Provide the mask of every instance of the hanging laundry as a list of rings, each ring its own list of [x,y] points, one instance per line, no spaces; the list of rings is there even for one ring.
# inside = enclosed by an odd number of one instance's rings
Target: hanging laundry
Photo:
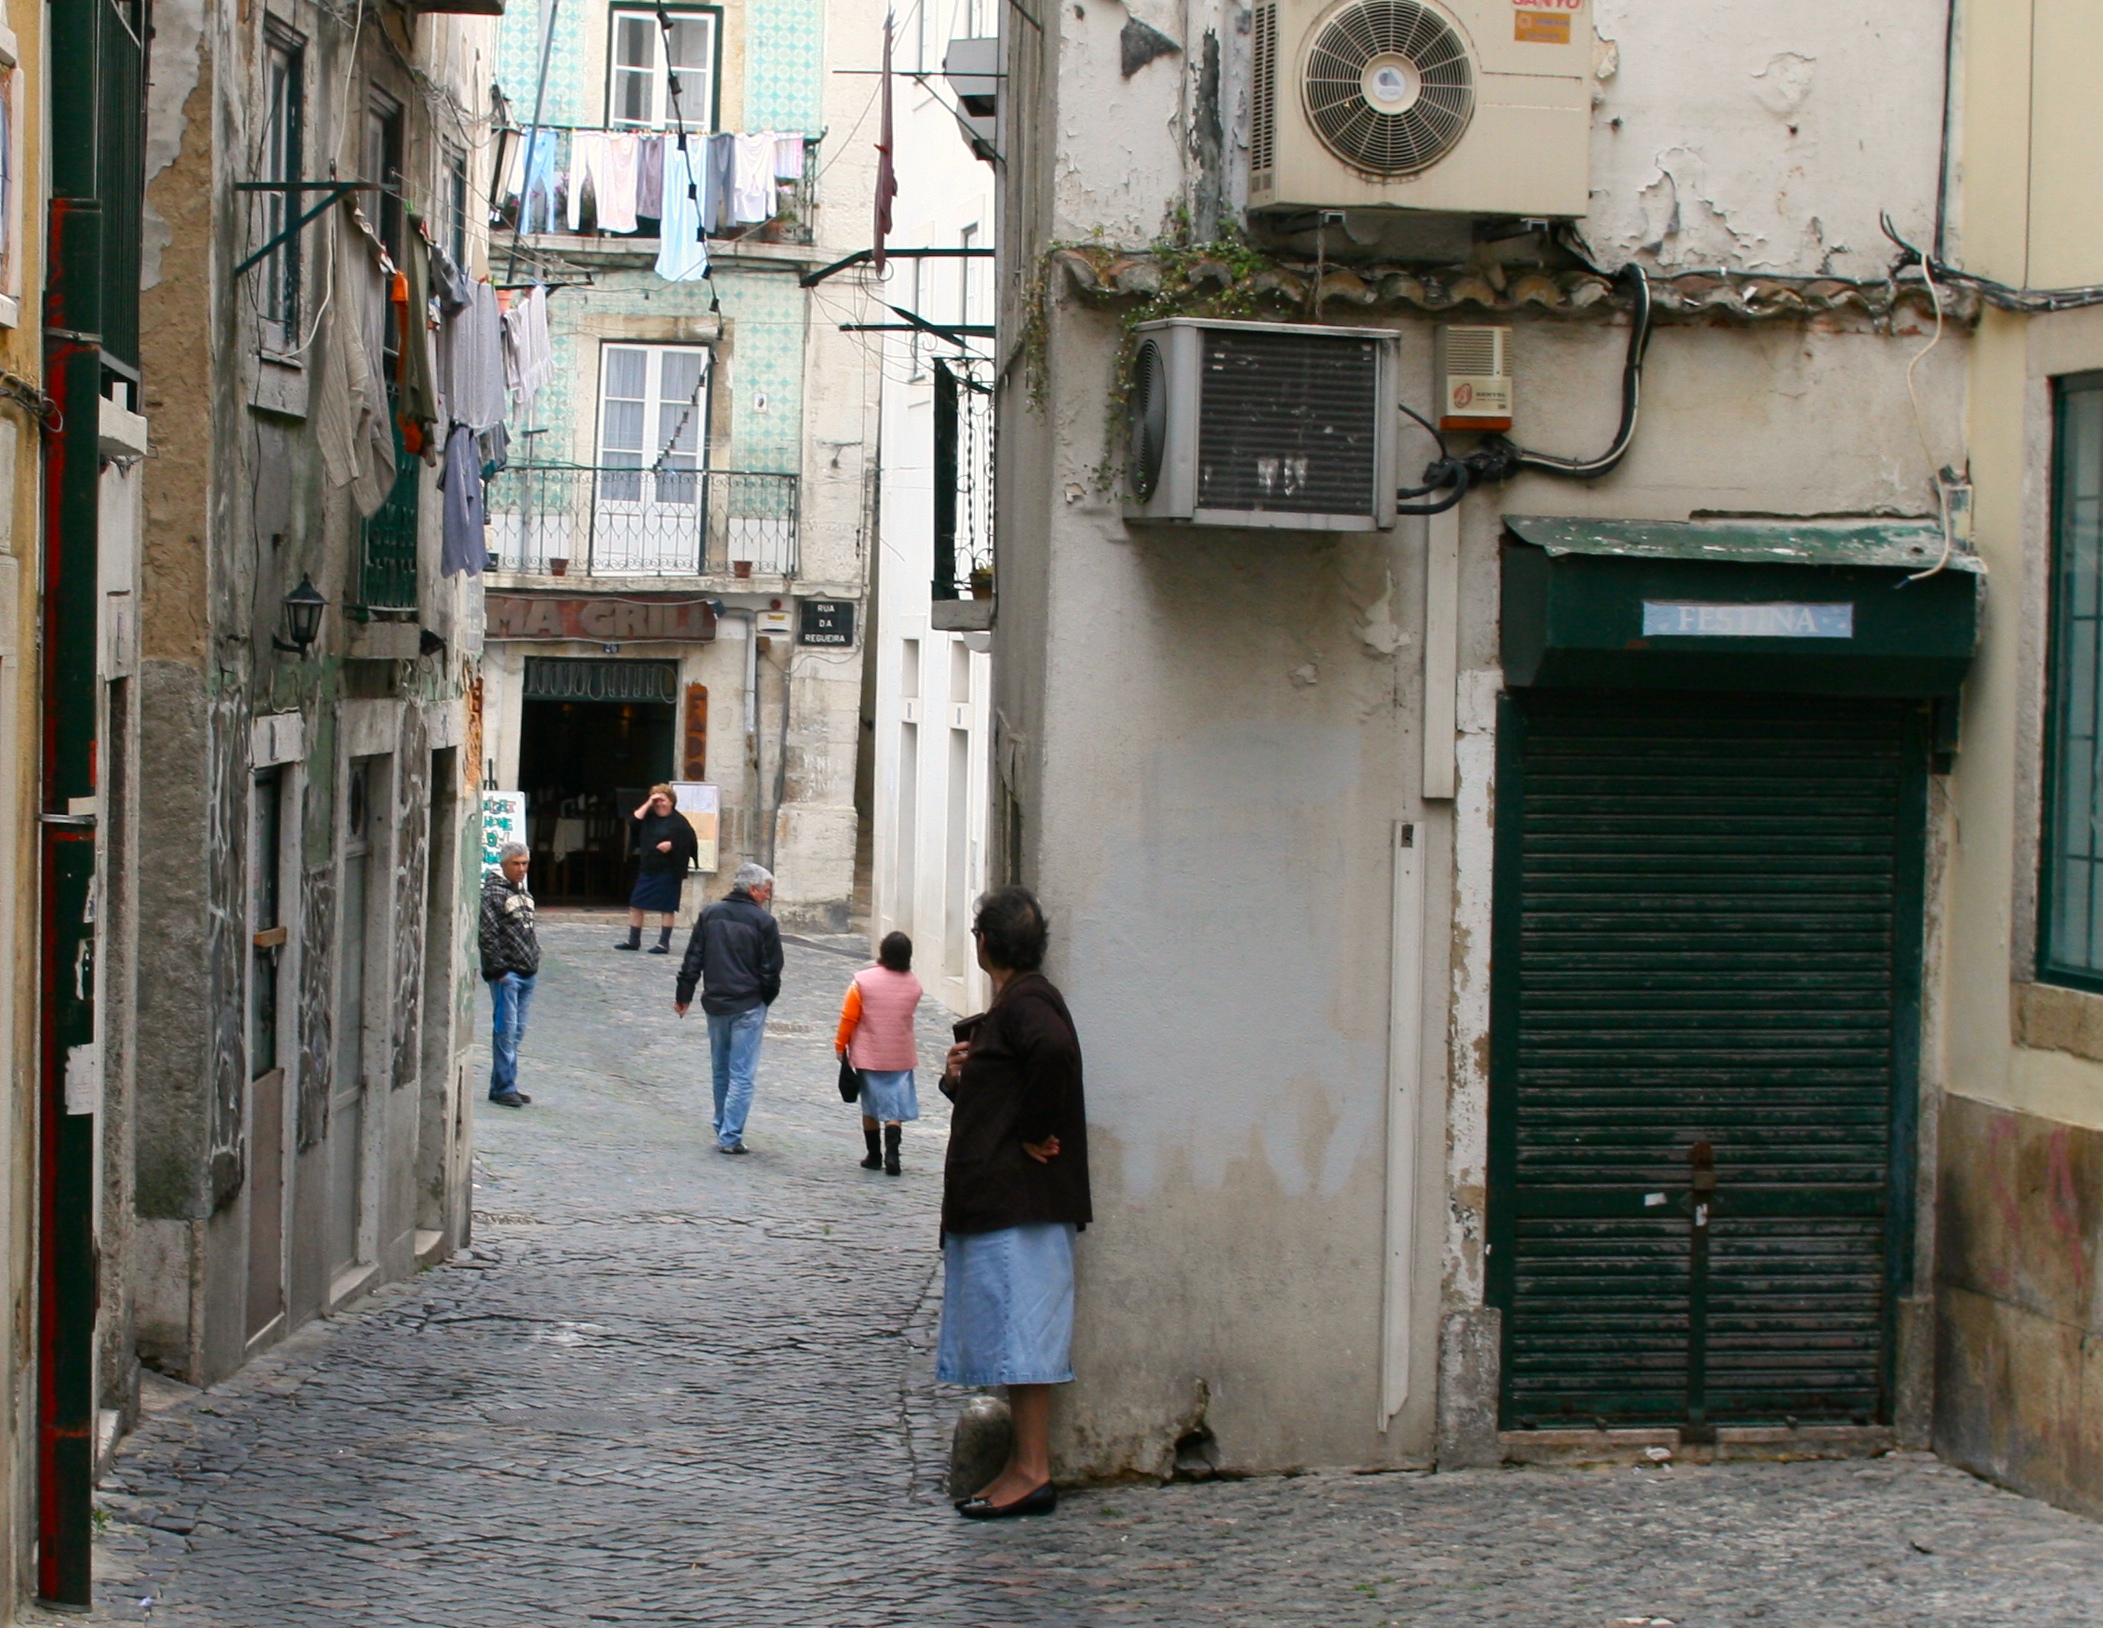
[[[335,249],[338,298],[324,326],[324,373],[316,416],[316,432],[327,478],[332,486],[348,486],[360,516],[370,516],[381,507],[395,479],[394,429],[377,363],[378,349],[369,347],[371,312],[386,309],[376,244],[353,224],[355,213],[349,222],[339,217]]]
[[[570,231],[577,232],[581,226],[583,200],[588,185],[592,190],[595,200],[604,196],[608,136],[604,131],[573,131],[571,138],[566,221]]]
[[[774,135],[774,177],[779,182],[798,182],[803,178],[805,162],[805,137],[801,134],[778,134]]]
[[[559,133],[551,128],[526,132],[514,161],[514,173],[517,178],[509,190],[518,197],[518,223],[521,233],[550,232],[555,230],[560,179],[556,164]]]
[[[474,281],[453,259],[452,255],[440,244],[433,243],[428,246],[430,259],[430,285],[444,312],[450,313],[465,308]]]
[[[637,179],[642,141],[635,132],[613,132],[606,137],[604,161],[595,195],[595,206],[600,232],[633,233],[637,228]]]
[[[689,181],[688,166],[677,149],[667,149],[660,202],[659,249],[655,267],[657,276],[668,281],[694,280],[707,275],[709,263],[704,228],[705,171],[697,164],[693,183]],[[690,188],[704,195],[702,199],[690,196]],[[702,156],[695,141],[693,156]]]
[[[658,218],[662,200],[667,139],[659,135],[644,135],[639,141],[634,207],[638,217]]]
[[[500,422],[478,436],[484,482],[508,466],[509,433],[507,426]]]
[[[633,132],[580,131],[573,133],[566,222],[572,231],[580,230],[585,188],[590,187],[597,230],[602,233],[632,233],[636,228],[636,176],[639,140]]]
[[[485,505],[480,451],[475,432],[463,424],[454,427],[447,441],[444,466],[438,482],[443,496],[441,520],[441,573],[449,577],[462,573],[479,576],[487,562]]]
[[[405,255],[407,265],[398,273],[395,291],[400,346],[397,379],[398,407],[406,449],[434,465],[441,455],[437,425],[441,413],[437,369],[433,352],[428,283],[429,259],[420,240]],[[412,214],[407,221],[411,234],[420,234],[420,224]]]
[[[530,419],[534,397],[552,376],[554,367],[546,315],[546,288],[537,285],[522,299],[515,300],[503,319],[508,375],[512,388],[517,392],[521,414]]]
[[[774,171],[774,141],[772,135],[739,135],[733,136],[733,155],[730,182],[730,221],[737,225],[757,224],[771,219],[776,211],[776,191]]]
[[[464,423],[480,433],[501,422],[506,410],[506,380],[500,320],[495,293],[486,282],[472,282],[466,305],[445,321],[441,379],[447,415],[452,423]]]
[[[701,219],[707,230],[712,233],[718,232],[731,224],[730,201],[736,137],[729,133],[718,133],[707,138],[705,144],[706,173],[701,198]]]

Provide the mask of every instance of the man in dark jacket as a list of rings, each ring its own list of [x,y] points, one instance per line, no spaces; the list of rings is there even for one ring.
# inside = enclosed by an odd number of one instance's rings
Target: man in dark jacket
[[[743,1131],[754,1093],[756,1067],[769,1005],[778,997],[784,961],[777,924],[767,909],[773,894],[773,877],[764,867],[748,862],[737,869],[731,894],[706,909],[695,924],[678,976],[675,1009],[683,1018],[699,984],[708,1025],[713,1075],[714,1127],[719,1153],[744,1155]]]
[[[479,945],[482,974],[491,989],[493,1006],[492,1065],[489,1094],[491,1102],[513,1108],[525,1106],[532,1099],[517,1090],[518,1049],[524,1032],[540,959],[533,899],[526,883],[530,855],[523,844],[511,843],[502,846],[498,869],[485,873],[479,916]]]

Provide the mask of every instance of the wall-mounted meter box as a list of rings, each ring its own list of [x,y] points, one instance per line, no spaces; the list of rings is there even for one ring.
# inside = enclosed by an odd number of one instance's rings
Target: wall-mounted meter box
[[[1513,428],[1513,382],[1509,360],[1511,327],[1479,325],[1449,325],[1438,328],[1435,339],[1435,373],[1440,429],[1447,431],[1503,432]]]

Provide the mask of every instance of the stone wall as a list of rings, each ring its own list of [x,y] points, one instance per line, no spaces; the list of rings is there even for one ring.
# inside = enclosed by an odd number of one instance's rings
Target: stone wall
[[[2103,1516],[2103,1296],[2096,1279],[2103,1252],[2103,1133],[1951,1094],[1943,1115],[1935,1446],[1947,1459],[2013,1488],[2095,1516]]]

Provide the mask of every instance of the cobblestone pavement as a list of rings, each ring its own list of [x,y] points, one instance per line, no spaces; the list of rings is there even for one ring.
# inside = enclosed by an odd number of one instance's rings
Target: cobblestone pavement
[[[1915,1456],[1830,1464],[1297,1478],[1079,1492],[1051,1519],[980,1527],[958,1522],[941,1498],[943,1425],[960,1400],[931,1381],[942,1099],[927,1089],[901,1181],[861,1171],[854,1115],[833,1094],[829,1031],[851,960],[811,945],[790,945],[786,993],[772,1015],[747,1159],[723,1159],[708,1148],[703,1031],[672,1018],[668,961],[611,954],[609,928],[556,923],[524,1055],[528,1111],[483,1110],[473,1252],[298,1335],[223,1386],[166,1405],[129,1442],[105,1491],[100,1622],[173,1622],[239,1628],[653,1624],[825,1625],[1395,1624],[1682,1625],[2089,1625],[2103,1615],[2103,1529]],[[931,1018],[922,1055],[931,1062],[947,1035]]]

